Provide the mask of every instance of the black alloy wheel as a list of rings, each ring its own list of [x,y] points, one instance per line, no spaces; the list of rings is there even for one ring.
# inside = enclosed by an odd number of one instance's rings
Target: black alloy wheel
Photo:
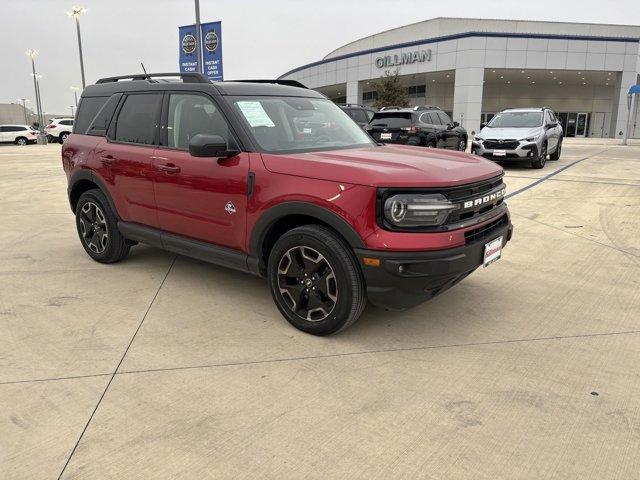
[[[543,168],[546,162],[547,152],[547,145],[545,141],[542,145],[541,149],[540,154],[537,159],[531,162],[532,167],[536,169],[540,169]]]
[[[290,249],[282,255],[278,268],[278,287],[280,292],[291,310],[302,319],[312,322],[321,321],[328,317],[334,308],[338,297],[338,290],[335,275],[332,267],[325,257],[316,250],[307,246],[297,246]]]
[[[466,139],[462,138],[461,138],[458,143],[458,150],[461,151],[465,151],[467,146],[467,142]]]
[[[79,220],[82,239],[87,247],[96,254],[100,254],[104,252],[107,246],[109,238],[109,232],[104,213],[96,203],[88,201],[84,203],[80,211],[80,216]]]

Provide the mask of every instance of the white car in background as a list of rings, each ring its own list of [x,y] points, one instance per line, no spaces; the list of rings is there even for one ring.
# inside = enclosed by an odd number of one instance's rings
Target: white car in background
[[[26,125],[0,125],[0,143],[13,143],[19,145],[27,145],[30,143],[36,143],[37,139],[37,134],[38,132],[31,127]]]
[[[70,135],[73,129],[74,119],[72,118],[63,118],[55,119],[55,118],[50,120],[50,124],[45,127],[45,132],[47,135],[49,142],[59,141],[61,144]]]

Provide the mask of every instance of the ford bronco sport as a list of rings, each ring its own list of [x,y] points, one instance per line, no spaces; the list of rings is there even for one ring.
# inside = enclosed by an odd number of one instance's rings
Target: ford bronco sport
[[[74,130],[62,146],[62,163],[68,179],[68,196],[82,246],[90,257],[102,264],[122,260],[137,242],[266,277],[276,305],[284,317],[297,328],[316,335],[331,334],[349,326],[360,316],[367,300],[387,309],[403,309],[421,303],[460,281],[478,267],[496,261],[513,230],[504,197],[503,171],[496,163],[464,153],[407,146],[386,146],[375,142],[337,106],[321,94],[292,81],[211,82],[197,72],[104,78],[83,90]]]

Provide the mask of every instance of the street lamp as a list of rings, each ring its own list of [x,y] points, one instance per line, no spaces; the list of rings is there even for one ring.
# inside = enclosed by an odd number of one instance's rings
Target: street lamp
[[[74,91],[75,105],[76,108],[78,105],[78,100],[77,93],[80,89],[81,88],[74,86],[69,87]]]
[[[75,107],[74,105],[70,105],[69,107],[71,110],[71,116],[74,117],[74,111]]]
[[[34,59],[37,54],[37,51],[33,49],[28,49],[26,52],[27,56],[29,56],[31,60],[32,68],[32,74],[34,81],[34,87],[36,99],[36,104],[38,116],[39,129],[39,134],[37,140],[38,144],[46,144],[47,142],[46,136],[44,133],[44,127],[42,118],[42,114],[41,101],[39,89],[39,83],[38,79],[42,77],[36,74],[35,63]]]
[[[81,71],[82,85],[83,89],[86,87],[85,78],[83,58],[81,38],[79,16],[87,11],[84,7],[79,7],[75,6],[69,13],[68,11],[67,14],[75,19],[79,52],[80,65]]]
[[[30,100],[25,98],[16,99],[22,103],[24,116],[25,124],[26,125],[28,125],[27,113],[26,108],[26,102],[29,102]]]

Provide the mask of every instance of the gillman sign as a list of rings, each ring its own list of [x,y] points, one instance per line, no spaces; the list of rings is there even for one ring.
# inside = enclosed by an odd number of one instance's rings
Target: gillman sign
[[[426,50],[422,50],[400,54],[377,57],[375,61],[377,68],[383,68],[395,66],[399,66],[416,62],[426,62],[431,61],[432,53],[431,49]]]

